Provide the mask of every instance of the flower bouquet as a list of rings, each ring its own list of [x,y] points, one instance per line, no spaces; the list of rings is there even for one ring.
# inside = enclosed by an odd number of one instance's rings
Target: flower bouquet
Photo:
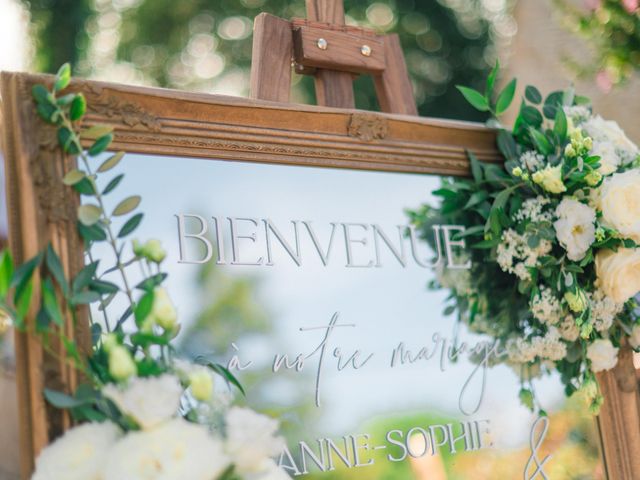
[[[109,126],[82,127],[82,119],[86,110],[86,101],[81,93],[65,93],[70,81],[70,65],[64,65],[59,71],[51,89],[39,84],[32,89],[39,116],[57,128],[60,147],[67,153],[78,156],[79,167],[66,173],[61,181],[81,194],[84,200],[78,210],[78,232],[84,241],[87,264],[72,280],[66,277],[59,257],[51,246],[22,265],[15,266],[9,251],[0,253],[0,329],[10,324],[41,339],[42,346],[52,355],[60,355],[50,344],[55,337],[64,347],[64,360],[78,370],[83,381],[74,392],[45,391],[46,400],[55,407],[67,409],[78,424],[42,451],[36,461],[34,480],[140,480],[145,479],[188,480],[282,480],[290,478],[272,459],[283,450],[284,440],[277,435],[278,422],[246,408],[232,406],[231,386],[244,393],[241,385],[225,366],[204,361],[189,362],[178,358],[172,342],[180,329],[176,310],[163,284],[167,275],[161,269],[166,254],[157,240],[129,242],[129,238],[143,220],[143,213],[135,213],[142,199],[134,195],[118,201],[114,209],[107,211],[104,199],[117,189],[124,175],[120,174],[107,178],[123,157],[123,151],[101,159],[113,140]],[[84,355],[67,331],[64,311],[69,313],[73,322],[85,321],[77,315],[82,305],[90,305],[92,348]],[[113,265],[105,265],[108,259],[94,260],[94,246],[105,242],[113,253]],[[36,322],[26,322],[26,316],[34,301],[34,289],[37,284],[41,291]],[[114,320],[108,307],[117,296],[126,300],[126,309]],[[133,267],[142,269],[144,279],[136,285],[132,284],[129,272]],[[81,139],[93,141],[89,148],[83,149]]]
[[[516,85],[515,78],[498,95],[493,95],[498,68],[497,64],[488,79],[485,93],[459,86],[459,90],[475,108],[492,114],[491,124],[498,128],[497,144],[505,159],[504,165],[482,163],[469,151],[472,179],[447,179],[434,194],[442,199],[438,207],[425,205],[409,214],[426,239],[435,224],[463,225],[466,229],[460,236],[469,244],[470,270],[442,270],[431,286],[450,290],[448,313],[454,313],[474,332],[495,338],[503,350],[501,361],[516,369],[522,381],[521,400],[533,410],[536,401],[531,380],[543,372],[558,371],[568,396],[579,390],[587,396],[592,412],[597,413],[603,400],[593,373],[615,368],[619,349],[626,341],[634,348],[640,347],[640,326],[634,296],[640,289],[640,153],[616,123],[594,114],[587,98],[575,94],[573,89],[551,93],[544,99],[536,87],[527,86],[512,130],[504,129],[497,120],[514,100]]]

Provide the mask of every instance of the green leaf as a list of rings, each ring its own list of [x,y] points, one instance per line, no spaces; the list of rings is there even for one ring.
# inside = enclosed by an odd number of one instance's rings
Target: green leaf
[[[73,295],[71,299],[71,303],[75,305],[89,304],[96,302],[100,300],[100,295],[98,292],[90,291],[85,291]]]
[[[497,144],[500,151],[508,160],[512,160],[517,159],[518,155],[517,146],[512,134],[506,130],[500,130],[497,136]]]
[[[83,94],[81,93],[75,96],[71,104],[69,115],[72,121],[76,121],[82,118],[86,112],[86,106],[87,108],[86,100]]]
[[[488,195],[487,191],[482,190],[473,193],[463,208],[465,210],[470,208],[481,203],[487,199]]]
[[[108,134],[98,138],[89,149],[88,152],[90,156],[94,156],[98,155],[106,150],[109,146],[113,139],[113,134]],[[102,171],[99,168],[98,171]]]
[[[24,319],[28,312],[30,307],[33,294],[33,278],[29,277],[24,284],[22,288],[16,290],[15,298],[14,302],[16,309],[17,314],[20,320]]]
[[[76,96],[76,94],[71,93],[73,94],[68,94],[63,96],[56,99],[56,104],[59,106],[64,106],[69,105],[73,101]]]
[[[11,254],[9,250],[3,250],[0,254],[0,299],[4,298],[7,294],[10,288],[13,275],[14,271],[14,267],[13,260]]]
[[[42,253],[35,256],[15,269],[11,283],[11,287],[15,287],[17,291],[21,289],[28,282],[32,276],[35,270],[40,264],[42,260]]]
[[[137,284],[135,288],[140,290],[151,291],[158,286],[166,279],[167,275],[166,273],[158,273],[148,278]]]
[[[122,180],[124,178],[124,174],[120,174],[111,180],[105,188],[101,194],[106,195],[113,191],[118,185]]]
[[[32,87],[32,95],[36,102],[41,103],[49,103],[49,91],[43,84],[37,84]]]
[[[62,392],[57,391],[46,388],[44,390],[44,396],[47,401],[52,405],[57,408],[62,409],[67,409],[79,407],[87,404],[87,400],[73,397]]]
[[[113,168],[120,162],[123,157],[125,152],[120,151],[110,157],[101,164],[97,171],[101,173],[105,172]]]
[[[73,186],[74,190],[83,195],[88,196],[95,196],[96,192],[94,188],[94,183],[86,176],[85,178],[81,180]]]
[[[59,118],[59,111],[55,106],[48,104],[43,103],[39,103],[36,108],[37,112],[42,119],[49,123],[55,124]]]
[[[99,224],[95,224],[91,226],[86,226],[79,222],[77,224],[78,230],[83,239],[90,241],[103,241],[107,240],[107,235],[103,228]]]
[[[59,145],[62,147],[65,152],[75,153],[77,153],[77,147],[76,149],[73,140],[73,133],[66,127],[60,127],[57,132]],[[72,152],[72,150],[76,150],[75,152]]]
[[[475,108],[480,111],[489,111],[489,104],[485,96],[481,93],[473,89],[467,87],[461,86],[455,86],[462,94],[469,103]]]
[[[101,209],[96,205],[90,204],[81,205],[78,209],[78,218],[81,223],[86,226],[90,226],[95,224],[100,220],[102,213]]]
[[[135,320],[138,327],[142,326],[145,320],[150,313],[153,305],[154,295],[153,290],[146,292],[135,306],[134,313]]]
[[[544,155],[550,155],[553,151],[553,145],[549,141],[545,135],[536,129],[530,128],[529,131],[532,140],[538,151]]]
[[[59,69],[56,75],[56,79],[54,85],[54,90],[59,91],[65,89],[69,85],[71,78],[71,68],[69,63],[64,63]]]
[[[574,104],[575,94],[575,88],[571,85],[568,89],[563,92],[562,97],[562,105],[565,106],[571,106]]]
[[[212,362],[206,361],[206,365],[214,371],[220,375],[231,384],[235,386],[241,392],[243,396],[247,396],[244,389],[238,380],[227,368],[220,364],[217,364]]]
[[[58,326],[62,327],[64,323],[64,320],[61,312],[59,303],[56,295],[55,290],[50,278],[46,278],[42,284],[42,295],[44,308],[47,314]]]
[[[510,81],[500,93],[496,102],[496,114],[500,115],[508,109],[512,102],[514,97],[517,84],[517,80],[515,79]]]
[[[45,260],[48,270],[53,276],[56,281],[60,286],[64,295],[67,296],[69,288],[60,259],[50,243],[47,248]]]
[[[122,201],[117,205],[112,214],[114,216],[120,216],[125,215],[137,208],[141,201],[141,196],[135,195],[127,198]]]
[[[542,96],[539,90],[534,86],[530,85],[526,87],[525,92],[525,98],[530,102],[537,105],[541,103],[542,101]]]
[[[95,125],[91,127],[80,132],[80,137],[86,139],[95,140],[109,134],[113,132],[113,126],[98,124],[100,125]]]
[[[85,178],[86,178],[86,174],[82,171],[77,169],[73,169],[66,174],[63,178],[63,183],[68,186],[72,186],[76,184]]]
[[[483,171],[482,166],[475,154],[467,150],[467,154],[470,161],[470,166],[471,172],[475,182],[478,183],[482,182],[483,178]]]
[[[140,224],[143,218],[143,213],[138,213],[130,218],[123,226],[120,230],[118,234],[118,238],[124,238],[135,230]]]
[[[562,108],[558,108],[555,117],[554,127],[554,131],[559,138],[560,142],[564,142],[567,137],[568,124],[566,116]]]
[[[92,344],[94,347],[97,345],[101,338],[102,334],[102,328],[100,324],[96,323],[95,323],[91,325],[90,333],[91,331]]]
[[[537,108],[530,106],[526,105],[522,107],[520,114],[525,122],[529,125],[537,128],[542,125],[543,121],[543,116]]]
[[[499,71],[500,66],[498,60],[496,60],[496,63],[492,70],[487,78],[485,94],[485,97],[489,99],[493,97],[493,92],[495,84],[496,79]]]
[[[484,240],[480,242],[476,243],[472,245],[472,248],[477,249],[489,249],[493,248],[499,244],[500,242],[500,238],[496,238],[494,239]]]
[[[120,289],[116,284],[102,280],[94,280],[90,283],[89,287],[91,290],[99,293],[105,295],[118,292]]]
[[[96,261],[84,267],[76,276],[73,281],[72,285],[72,289],[74,293],[78,293],[88,286],[93,278],[96,276],[96,272],[100,261]]]
[[[504,209],[513,191],[513,188],[507,188],[499,193],[496,197],[494,201],[492,206],[492,210],[495,209]]]

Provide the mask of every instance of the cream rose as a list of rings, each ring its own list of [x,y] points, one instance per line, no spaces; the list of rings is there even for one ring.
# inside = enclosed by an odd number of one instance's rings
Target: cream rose
[[[623,164],[630,162],[638,155],[638,147],[628,138],[624,132],[615,121],[605,120],[599,115],[589,119],[588,121],[584,122],[582,126],[589,136],[591,136],[594,140],[607,141],[612,143],[621,159]]]
[[[617,153],[614,145],[611,142],[605,141],[603,142],[594,142],[593,148],[591,149],[590,154],[591,155],[600,157],[600,165],[598,172],[604,175],[609,175],[615,172],[621,164],[621,160]]]
[[[597,281],[600,289],[616,303],[624,303],[635,295],[640,291],[640,250],[622,248],[615,252],[608,250],[602,250],[597,253],[596,258],[596,267]]]
[[[619,349],[613,346],[610,340],[606,339],[598,339],[588,346],[587,351],[587,357],[591,362],[591,368],[593,372],[598,372],[612,369],[616,366],[618,359],[617,355]]]
[[[599,194],[600,199],[599,204],[602,211],[602,219],[604,224],[617,230],[623,236],[634,240],[640,243],[640,170],[634,169],[623,173],[615,174],[604,181]]]

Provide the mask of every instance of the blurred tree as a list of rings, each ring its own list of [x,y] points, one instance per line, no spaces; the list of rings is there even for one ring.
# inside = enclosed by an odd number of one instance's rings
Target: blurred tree
[[[81,60],[78,73],[123,82],[136,82],[190,90],[241,95],[247,95],[251,47],[252,20],[262,10],[286,18],[305,16],[304,0],[194,0],[178,2],[171,0],[93,0],[93,13],[87,11],[87,0],[35,0],[28,3],[38,27],[36,31],[41,48],[39,65],[46,71],[65,60]],[[465,84],[480,89],[490,65],[494,64],[497,49],[515,33],[516,25],[510,14],[511,0],[345,0],[347,23],[356,24],[383,32],[397,32],[400,36],[410,72],[420,113],[424,115],[474,120],[484,120],[483,114],[471,109],[454,88],[455,84]],[[375,110],[377,106],[372,81],[366,77],[356,81],[356,103],[359,108]],[[313,103],[313,83],[307,78],[296,78],[293,93],[293,102]],[[91,40],[88,44],[84,26]]]

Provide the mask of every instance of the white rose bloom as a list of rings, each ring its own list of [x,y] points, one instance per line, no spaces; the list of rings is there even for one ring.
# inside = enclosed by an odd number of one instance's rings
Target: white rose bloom
[[[232,407],[226,415],[226,451],[232,458],[239,474],[261,473],[265,471],[269,459],[281,453],[285,445],[284,439],[275,435],[278,429],[278,421],[246,408]]]
[[[597,170],[603,175],[609,175],[615,172],[621,164],[621,159],[618,155],[615,147],[611,142],[605,141],[595,141],[590,152],[591,155],[600,157],[600,166]]]
[[[206,427],[188,422],[181,418],[176,418],[154,429],[130,433],[113,447],[109,453],[104,480],[215,480],[230,464],[228,456],[224,453],[222,442],[210,435]]]
[[[638,147],[628,138],[624,132],[615,121],[605,120],[600,116],[595,116],[582,124],[582,127],[594,140],[607,141],[611,142],[622,159],[623,164],[631,162],[638,154]]]
[[[291,477],[271,459],[264,461],[262,469],[259,473],[251,473],[243,475],[243,480],[291,480]]]
[[[619,248],[617,252],[610,250],[602,250],[597,253],[595,262],[596,268],[597,282],[599,287],[605,295],[611,298],[615,303],[622,304],[637,294],[640,290],[640,249],[633,249]]]
[[[640,325],[635,325],[637,326],[634,326],[631,334],[629,338],[629,344],[630,344],[632,348],[636,349],[640,348]]]
[[[617,355],[619,349],[613,346],[610,340],[606,339],[597,339],[592,344],[587,347],[587,357],[592,363],[591,368],[593,372],[598,372],[612,369],[616,366],[618,359]]]
[[[111,422],[103,423],[88,423],[68,430],[63,436],[55,441],[41,452],[36,461],[35,470],[32,480],[103,480],[103,471],[106,464],[108,451],[116,441],[120,434],[118,427]]]
[[[604,181],[600,191],[600,207],[602,211],[602,219],[604,224],[619,231],[622,236],[640,242],[640,170],[636,169],[621,173],[615,174]]]
[[[581,260],[589,249],[591,245],[595,240],[595,229],[596,213],[591,207],[571,198],[565,197],[560,203],[555,211],[558,218],[554,223],[556,235],[560,243],[567,252],[568,258],[573,261],[577,261]]]
[[[165,374],[158,377],[150,377],[146,378],[136,377],[132,378],[128,384],[123,387],[110,384],[103,388],[103,394],[112,400],[123,413],[132,417],[142,429],[149,429],[175,416],[179,407],[183,389],[178,379],[174,375]]]

